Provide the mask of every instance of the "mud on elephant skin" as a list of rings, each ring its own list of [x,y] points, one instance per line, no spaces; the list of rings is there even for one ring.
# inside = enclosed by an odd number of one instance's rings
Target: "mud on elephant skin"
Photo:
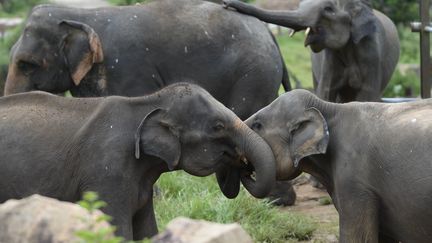
[[[390,80],[399,58],[400,47],[397,31],[393,23],[388,17],[372,8],[369,0],[306,0],[301,2],[298,10],[284,11],[276,11],[264,10],[236,0],[224,0],[225,7],[233,8],[242,13],[256,17],[266,22],[288,27],[295,31],[306,30],[307,34],[305,41],[305,46],[310,45],[312,52],[312,67],[314,83],[317,95],[323,99],[334,102],[367,101],[379,101],[382,92]]]
[[[324,101],[307,91],[301,90],[294,90],[283,95],[247,120],[247,125],[257,132],[271,147],[275,156],[278,169],[278,177],[287,179],[295,177],[301,172],[310,173],[325,185],[339,214],[341,242],[380,242],[385,239],[385,242],[432,242],[432,213],[429,209],[432,204],[432,197],[430,193],[432,189],[432,151],[430,147],[432,140],[432,123],[430,119],[432,115],[432,100],[425,100],[400,104],[368,103],[354,102],[346,104],[337,104]]]
[[[113,217],[113,223],[117,228],[117,233],[127,239],[140,239],[154,235],[157,231],[152,199],[152,187],[162,172],[181,169],[195,176],[207,176],[222,168],[235,171],[229,180],[221,180],[220,186],[222,191],[232,197],[237,195],[241,180],[248,191],[256,197],[264,197],[275,180],[275,162],[270,148],[259,136],[250,129],[230,110],[217,101],[204,89],[192,84],[179,83],[167,87],[152,95],[134,98],[112,96],[105,98],[64,98],[41,92],[23,93],[0,98],[0,115],[2,119],[0,148],[0,192],[0,203],[12,198],[22,198],[35,193],[71,202],[78,201],[84,191],[96,191],[108,205],[104,211]],[[254,181],[250,176],[254,169],[256,174]]]
[[[277,97],[281,81],[287,90],[290,89],[287,71],[277,44],[270,32],[263,23],[254,18],[244,18],[240,14],[223,10],[220,5],[200,0],[160,0],[137,6],[109,7],[94,9],[80,9],[48,5],[42,5],[34,8],[27,19],[23,32],[11,51],[10,58],[10,66],[5,89],[5,95],[21,92],[36,90],[58,93],[70,90],[74,97],[115,95],[130,96],[138,96],[152,93],[167,85],[177,82],[189,82],[198,84],[226,106],[232,109],[240,118],[245,119]]]

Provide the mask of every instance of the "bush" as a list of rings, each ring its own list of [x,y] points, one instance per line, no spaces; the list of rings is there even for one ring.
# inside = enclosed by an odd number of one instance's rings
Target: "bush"
[[[371,1],[374,8],[379,10],[388,16],[393,21],[398,24],[399,23],[408,24],[409,22],[419,20],[419,5],[417,0],[406,0],[402,1],[398,0],[374,0],[376,1]]]
[[[47,0],[0,0],[0,16],[20,16],[24,17],[33,6],[47,2]]]

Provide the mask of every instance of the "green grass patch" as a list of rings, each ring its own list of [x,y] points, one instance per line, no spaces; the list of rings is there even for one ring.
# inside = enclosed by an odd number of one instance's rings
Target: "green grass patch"
[[[330,196],[326,196],[319,198],[319,200],[318,201],[320,205],[328,205],[332,204],[332,200]]]
[[[312,74],[311,69],[311,65],[310,52],[309,48],[304,47],[304,33],[300,32],[291,37],[290,38],[287,34],[283,34],[276,37],[279,45],[286,65],[290,74],[294,74],[300,82],[303,88],[313,88]],[[294,89],[295,87],[294,80],[291,79],[291,84]]]
[[[308,217],[298,214],[290,212],[282,211],[270,205],[267,201],[255,199],[242,189],[239,195],[236,199],[229,199],[225,198],[219,188],[214,176],[202,178],[194,177],[183,172],[173,172],[162,175],[157,184],[161,189],[161,195],[155,199],[155,206],[156,216],[160,230],[164,229],[169,221],[179,216],[183,216],[195,219],[202,219],[215,222],[224,223],[230,223],[237,222],[251,235],[256,242],[287,242],[287,240],[306,240],[310,238],[316,228],[316,224]]]

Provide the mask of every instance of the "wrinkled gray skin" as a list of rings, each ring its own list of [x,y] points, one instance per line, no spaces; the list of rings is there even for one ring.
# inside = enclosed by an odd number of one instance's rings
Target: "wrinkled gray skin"
[[[312,65],[313,77],[317,95],[323,99],[334,102],[367,101],[379,101],[382,92],[388,83],[395,68],[399,57],[399,41],[396,28],[390,19],[383,14],[371,8],[369,0],[303,0],[297,10],[289,11],[271,11],[260,9],[236,0],[224,0],[225,7],[233,8],[242,13],[254,16],[266,22],[291,28],[296,32],[310,27],[310,31],[305,40],[305,46],[310,45],[312,52]]]
[[[276,98],[281,82],[289,89],[287,73],[278,47],[271,34],[263,23],[254,18],[246,18],[240,14],[226,11],[216,4],[198,0],[160,0],[137,6],[111,7],[92,9],[79,9],[48,5],[42,5],[34,8],[28,18],[21,36],[10,52],[10,65],[5,90],[6,95],[14,93],[36,90],[58,93],[70,90],[75,97],[115,95],[128,96],[138,96],[152,93],[167,85],[177,82],[189,82],[198,84],[209,91],[211,95],[235,112],[240,118],[245,119]]]
[[[339,214],[340,230],[340,242],[432,242],[432,213],[430,209],[432,202],[432,151],[430,147],[432,140],[432,123],[430,119],[432,115],[432,101],[428,100],[399,104],[367,103],[354,102],[347,104],[337,104],[324,101],[307,91],[301,90],[294,90],[283,95],[251,117],[245,122],[263,138],[273,150],[278,168],[277,177],[287,179],[294,178],[302,172],[310,173],[325,185]]]
[[[195,176],[207,176],[222,168],[235,168],[238,173],[232,184],[220,184],[221,190],[239,191],[240,179],[253,196],[264,197],[269,191],[275,180],[275,162],[270,148],[259,136],[250,129],[231,111],[216,100],[206,91],[195,85],[181,83],[169,86],[152,95],[135,98],[112,96],[105,98],[64,98],[41,92],[36,92],[7,96],[0,99],[0,115],[2,122],[0,129],[0,203],[12,198],[22,198],[36,193],[66,201],[76,202],[84,191],[96,191],[108,206],[102,210],[113,217],[112,223],[117,227],[117,234],[126,238],[137,240],[154,235],[157,231],[152,199],[152,187],[162,172],[181,169]],[[256,170],[255,181],[250,176],[252,169]]]

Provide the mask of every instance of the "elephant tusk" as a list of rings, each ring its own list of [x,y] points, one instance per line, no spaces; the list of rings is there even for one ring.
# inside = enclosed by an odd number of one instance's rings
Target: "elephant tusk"
[[[305,32],[305,35],[308,36],[311,30],[311,27],[308,27]]]
[[[289,34],[289,37],[291,37],[295,35],[296,31],[292,29],[291,30]]]
[[[247,165],[248,165],[248,159],[247,161],[246,157],[242,157],[241,159],[244,164]]]

